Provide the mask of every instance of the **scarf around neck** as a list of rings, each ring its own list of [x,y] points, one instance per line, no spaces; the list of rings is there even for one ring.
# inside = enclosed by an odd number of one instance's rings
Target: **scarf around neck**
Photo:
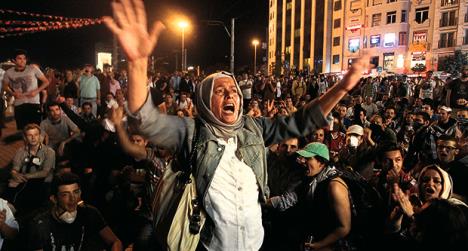
[[[315,195],[315,191],[319,183],[323,182],[331,177],[339,175],[340,173],[335,167],[331,166],[326,166],[320,173],[313,177],[311,182],[309,184],[309,189],[307,194],[309,199],[313,200]]]

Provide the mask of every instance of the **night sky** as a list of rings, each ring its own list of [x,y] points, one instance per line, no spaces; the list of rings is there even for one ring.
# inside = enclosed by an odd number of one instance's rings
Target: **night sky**
[[[222,26],[207,26],[201,20],[222,20],[230,30],[230,18],[237,17],[236,26],[236,71],[253,63],[253,48],[251,44],[252,37],[258,38],[262,41],[266,41],[268,20],[268,0],[184,0],[165,0],[163,1],[145,1],[147,12],[151,20],[160,19],[170,27],[164,33],[154,53],[155,57],[162,62],[168,62],[167,69],[173,70],[176,50],[180,52],[181,43],[180,32],[171,27],[171,18],[176,12],[188,17],[191,23],[191,30],[186,33],[186,45],[188,52],[187,65],[199,65],[203,68],[219,68],[223,65],[229,67],[230,39]],[[0,39],[0,61],[8,59],[15,48],[21,48],[27,50],[31,60],[45,66],[50,66],[60,68],[81,66],[85,63],[94,62],[94,46],[96,42],[103,42],[111,45],[111,34],[104,25],[97,25],[73,30],[66,30],[50,31]],[[0,9],[10,9],[20,11],[69,17],[86,18],[95,18],[111,14],[110,1],[96,0],[55,0],[41,1],[15,0],[13,1],[0,1]],[[0,19],[10,21],[13,17],[17,20],[26,20],[20,16],[3,15]],[[257,56],[266,56],[266,51],[259,50]]]

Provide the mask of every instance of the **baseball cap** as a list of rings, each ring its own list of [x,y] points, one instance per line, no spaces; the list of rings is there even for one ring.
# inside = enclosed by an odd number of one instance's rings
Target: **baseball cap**
[[[314,142],[307,145],[301,150],[296,151],[296,153],[303,157],[308,158],[319,156],[327,160],[327,162],[330,158],[329,155],[329,151],[326,145],[323,144],[318,142]]]
[[[445,106],[441,106],[440,109],[445,111],[448,112],[452,112],[452,109],[449,107]]]
[[[350,126],[347,130],[346,134],[356,134],[362,136],[364,133],[364,131],[362,127],[358,125],[354,125]]]

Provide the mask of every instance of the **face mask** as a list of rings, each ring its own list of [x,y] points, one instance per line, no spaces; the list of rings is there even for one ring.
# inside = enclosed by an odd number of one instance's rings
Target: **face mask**
[[[350,136],[350,147],[357,147],[359,145],[359,141],[358,137],[354,136]]]
[[[416,131],[420,129],[420,128],[424,125],[418,122],[414,122],[413,125],[414,130]]]
[[[74,222],[77,216],[77,211],[71,212],[71,213],[67,211],[64,212],[64,213],[59,216],[59,219],[66,223],[71,224]]]

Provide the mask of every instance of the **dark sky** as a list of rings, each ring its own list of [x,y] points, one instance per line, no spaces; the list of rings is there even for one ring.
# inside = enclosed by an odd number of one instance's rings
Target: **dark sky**
[[[230,17],[237,17],[236,26],[236,70],[249,65],[253,63],[253,49],[250,41],[255,37],[265,41],[267,32],[268,12],[268,0],[175,0],[166,0],[162,1],[145,1],[149,17],[153,20],[157,18],[168,24],[173,13],[181,13],[186,15],[192,23],[191,31],[186,34],[186,45],[188,52],[187,65],[200,65],[204,67],[216,65],[229,65],[230,41],[223,27],[217,26],[207,26],[201,20],[222,20],[230,30]],[[94,62],[94,46],[97,41],[111,44],[111,34],[103,24],[74,30],[61,30],[44,32],[0,39],[0,60],[3,61],[10,57],[11,52],[16,48],[21,48],[28,51],[30,59],[44,66],[51,66],[60,68],[80,66],[85,63]],[[0,9],[5,9],[69,17],[90,18],[95,18],[111,14],[110,1],[106,0],[50,0],[46,1],[16,0],[12,1],[0,1]],[[154,53],[156,58],[174,64],[176,50],[180,51],[180,31],[169,28],[163,35],[160,43]],[[2,15],[0,19],[5,20],[26,20],[21,16]],[[257,51],[266,55],[266,51]]]

